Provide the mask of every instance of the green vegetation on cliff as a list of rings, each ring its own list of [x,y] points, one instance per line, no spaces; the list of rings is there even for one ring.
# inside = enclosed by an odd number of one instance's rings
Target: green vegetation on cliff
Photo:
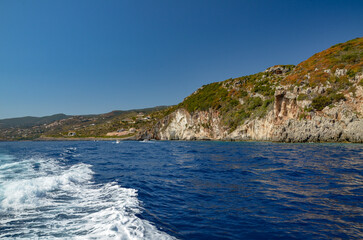
[[[325,108],[325,107],[330,105],[333,103],[338,102],[345,99],[344,95],[340,93],[338,94],[334,92],[332,92],[329,94],[320,95],[312,99],[312,108],[316,109],[316,110],[320,111]]]
[[[211,108],[216,110],[221,108],[223,103],[230,101],[234,102],[232,98],[228,98],[228,90],[224,87],[222,81],[217,83],[213,83],[206,85],[199,89],[197,93],[193,94],[184,100],[178,107],[183,107],[189,111],[189,112],[193,112],[198,110],[201,111],[205,111]]]
[[[340,43],[333,46],[328,49],[318,53],[297,65],[293,72],[284,81],[285,84],[293,84],[300,83],[305,80],[307,80],[311,86],[315,86],[316,84],[330,82],[345,81],[347,77],[340,78],[337,79],[334,75],[337,69],[346,69],[348,77],[354,77],[357,72],[361,72],[363,69],[363,38],[357,38],[344,43]]]
[[[202,87],[194,93],[186,98],[183,102],[178,105],[177,108],[184,108],[191,113],[198,111],[206,111],[210,109],[219,111],[222,117],[224,124],[232,131],[239,125],[249,118],[257,118],[265,116],[265,115],[272,106],[275,90],[281,80],[290,72],[294,69],[294,65],[277,65],[263,72],[251,75],[209,84]]]
[[[274,100],[274,96],[276,89],[287,85],[292,88],[295,86],[309,88],[330,84],[327,91],[317,94],[300,94],[297,98],[298,101],[308,100],[312,102],[310,109],[320,111],[325,107],[345,99],[344,94],[350,92],[354,94],[356,89],[352,87],[352,83],[349,79],[353,79],[358,72],[363,72],[363,38],[357,38],[344,43],[337,44],[328,49],[314,55],[296,66],[292,65],[277,65],[266,70],[266,71],[255,74],[213,83],[203,86],[177,106],[179,108],[184,108],[191,113],[198,111],[204,111],[211,109],[219,111],[226,126],[232,130],[249,118],[263,117],[271,107]]]

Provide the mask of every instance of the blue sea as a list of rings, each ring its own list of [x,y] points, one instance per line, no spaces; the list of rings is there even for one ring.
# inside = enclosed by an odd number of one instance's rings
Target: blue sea
[[[194,142],[172,141],[125,142],[97,141],[56,141],[52,142],[0,142],[0,239],[209,239],[363,239],[363,144],[297,144],[238,142]]]

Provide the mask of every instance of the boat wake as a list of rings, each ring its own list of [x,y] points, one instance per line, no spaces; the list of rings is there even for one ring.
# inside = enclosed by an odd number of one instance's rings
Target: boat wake
[[[114,182],[105,184],[96,184],[93,180],[93,172],[90,165],[80,163],[70,166],[66,164],[63,160],[49,159],[38,157],[27,159],[16,159],[8,155],[0,155],[0,239],[8,239],[17,238],[64,239],[175,239],[169,235],[159,230],[149,222],[136,216],[141,212],[140,202],[137,197],[137,190],[128,188],[122,188]]]

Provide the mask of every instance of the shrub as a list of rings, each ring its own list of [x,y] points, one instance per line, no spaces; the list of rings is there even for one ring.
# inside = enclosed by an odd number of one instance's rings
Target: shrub
[[[255,116],[259,118],[261,118],[265,116],[269,109],[272,109],[268,106],[270,106],[272,102],[273,104],[273,98],[269,99],[264,100],[262,106],[259,107],[253,110],[254,117]]]
[[[270,96],[274,95],[275,91],[275,90],[268,85],[257,85],[253,88],[253,92],[258,92],[265,96]]]
[[[179,106],[180,107],[185,107],[189,112],[193,112],[197,110],[207,110],[210,108],[217,109],[221,108],[221,103],[223,103],[227,100],[228,96],[228,90],[223,87],[221,83],[213,83],[205,86],[197,92],[196,93],[191,95],[182,102]]]
[[[317,110],[320,111],[330,104],[332,103],[332,102],[331,98],[330,98],[326,96],[319,96],[315,98],[312,101],[312,107]]]
[[[239,103],[239,101],[235,99],[232,99],[228,102],[231,107],[234,107],[238,105]]]
[[[330,98],[332,102],[339,102],[341,100],[345,100],[345,98],[343,94],[341,93],[336,94],[338,93],[333,93],[329,95]]]
[[[343,49],[343,51],[348,51],[352,49],[352,45],[351,44],[347,44]]]
[[[342,76],[341,78],[340,76],[338,83],[337,81],[337,85],[338,89],[348,89],[351,85],[352,87],[352,84],[348,79],[346,76]]]
[[[360,59],[358,54],[356,53],[348,53],[350,54],[346,54],[341,57],[342,61],[349,63],[354,63],[359,62]]]
[[[326,88],[326,93],[328,94],[332,94],[336,91],[332,88],[328,88],[327,90]]]
[[[308,97],[308,95],[306,94],[300,94],[297,99],[299,101],[306,100]]]
[[[240,119],[245,119],[250,117],[250,113],[246,112],[244,109],[241,109],[241,110],[237,112],[237,117]]]
[[[260,106],[262,106],[263,102],[261,98],[259,97],[251,97],[253,98],[249,98],[247,104],[247,106],[248,110],[252,110]]]
[[[245,97],[248,96],[248,92],[243,90],[241,91],[239,96],[241,97]]]
[[[251,97],[253,98],[249,98],[247,101],[247,108],[248,110],[252,110],[260,106],[262,106],[262,99],[259,97]]]
[[[305,107],[304,110],[306,112],[312,112],[313,110],[313,108],[311,107]]]
[[[271,103],[273,103],[274,100],[271,98],[272,99],[267,99],[263,102],[262,106],[263,108],[267,108]]]
[[[355,72],[355,71],[350,69],[347,71],[347,75],[352,78],[354,77],[356,73]]]
[[[239,125],[243,123],[245,119],[249,118],[252,115],[248,112],[247,112],[243,109],[240,110],[236,112],[232,112],[226,115],[224,120],[225,124],[227,124],[230,132],[234,131],[237,127]]]
[[[305,119],[307,115],[305,112],[301,113],[299,116],[299,120]]]

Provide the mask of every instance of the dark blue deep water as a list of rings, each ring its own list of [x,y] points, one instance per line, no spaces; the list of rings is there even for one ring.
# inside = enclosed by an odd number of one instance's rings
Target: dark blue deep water
[[[122,142],[118,144],[113,142],[0,142],[0,239],[22,238],[61,239],[259,239],[363,239],[363,145],[347,144],[299,144],[215,142]]]

